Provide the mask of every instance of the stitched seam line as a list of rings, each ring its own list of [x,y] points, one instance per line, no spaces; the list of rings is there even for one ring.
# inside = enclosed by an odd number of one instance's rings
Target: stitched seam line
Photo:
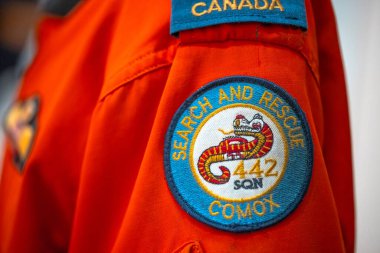
[[[170,47],[157,51],[151,52],[138,57],[132,60],[124,65],[112,74],[109,78],[111,80],[116,76],[120,74],[125,68],[128,64],[130,66],[152,55],[158,54],[169,50]]]
[[[308,67],[309,67],[313,77],[318,85],[319,87],[320,83],[318,78],[318,74],[316,73],[317,69],[314,71],[313,67],[307,56],[302,53],[301,51],[286,45],[278,43],[271,43],[264,41],[262,41],[256,38],[247,38],[241,39],[231,38],[227,38],[225,39],[206,41],[186,42],[181,42],[180,45],[185,46],[189,45],[189,46],[198,44],[211,43],[222,43],[226,41],[253,41],[253,42],[265,44],[270,45],[277,45],[275,46],[286,48],[296,52],[298,54],[303,57],[306,62]]]
[[[173,63],[169,62],[165,62],[167,63],[157,64],[152,66],[144,69],[131,76],[121,80],[119,85],[117,85],[105,93],[99,100],[99,102],[103,102],[106,97],[117,90],[118,89],[124,86],[128,83],[141,76],[145,74],[147,74],[154,71],[155,70],[168,66],[169,66]]]

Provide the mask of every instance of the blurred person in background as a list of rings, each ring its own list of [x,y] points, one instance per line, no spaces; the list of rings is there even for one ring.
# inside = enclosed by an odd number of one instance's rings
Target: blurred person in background
[[[1,0],[0,3],[0,119],[2,120],[6,111],[10,104],[14,96],[14,94],[19,84],[19,79],[22,74],[22,64],[25,64],[27,54],[30,54],[33,49],[24,47],[27,39],[28,35],[31,35],[31,29],[33,28],[37,15],[36,7],[37,5],[36,1],[30,0]],[[3,149],[3,130],[0,133],[0,161],[2,161]],[[23,49],[30,52],[24,52],[24,56],[21,60],[20,56]],[[19,66],[15,66],[20,59]],[[32,38],[30,38],[30,43],[32,43]]]
[[[3,119],[5,113],[10,104],[19,85],[21,77],[25,69],[33,58],[35,51],[35,25],[41,12],[48,13],[51,15],[62,15],[70,10],[79,0],[0,0],[0,118]],[[3,152],[3,130],[0,133],[0,162]]]

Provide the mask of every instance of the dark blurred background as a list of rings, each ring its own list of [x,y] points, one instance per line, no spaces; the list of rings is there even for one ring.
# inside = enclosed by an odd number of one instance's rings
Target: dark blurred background
[[[10,67],[15,65],[18,57],[22,49],[29,32],[37,17],[37,13],[36,9],[37,3],[33,0],[0,0],[0,72],[1,72]]]

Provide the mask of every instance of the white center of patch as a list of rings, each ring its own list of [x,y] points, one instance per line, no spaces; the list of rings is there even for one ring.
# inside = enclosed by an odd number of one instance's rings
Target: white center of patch
[[[210,114],[199,126],[195,134],[191,144],[190,161],[193,174],[197,181],[207,193],[219,199],[229,201],[245,201],[258,198],[275,188],[280,181],[285,171],[288,155],[286,139],[280,126],[274,118],[261,109],[251,105],[236,104],[223,107]],[[273,135],[273,141],[272,146],[268,149],[262,148],[259,154],[254,158],[242,158],[246,152],[253,150],[255,137],[234,132],[234,120],[238,117],[244,116],[246,125],[250,126],[254,125],[254,119],[255,115],[260,115],[264,123],[268,125]],[[205,169],[198,168],[207,168],[214,176],[221,176],[222,172],[220,167],[224,167],[228,169],[230,173],[230,177],[228,181],[221,184],[217,184],[207,181],[207,177],[201,175]],[[239,125],[244,129],[245,125]]]

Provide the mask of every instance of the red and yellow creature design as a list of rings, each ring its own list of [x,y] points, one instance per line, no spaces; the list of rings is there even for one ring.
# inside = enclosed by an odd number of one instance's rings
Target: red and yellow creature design
[[[245,160],[263,157],[271,150],[273,143],[273,134],[271,129],[262,119],[262,115],[256,113],[251,121],[247,120],[243,115],[237,115],[233,123],[234,130],[233,131],[236,136],[229,137],[220,142],[218,146],[213,146],[203,151],[198,160],[198,170],[201,176],[207,181],[213,184],[223,184],[228,182],[231,174],[229,169],[223,165],[219,167],[223,175],[214,175],[211,171],[210,167],[212,163],[235,160]],[[254,137],[253,141],[249,141],[241,136],[247,136]]]

